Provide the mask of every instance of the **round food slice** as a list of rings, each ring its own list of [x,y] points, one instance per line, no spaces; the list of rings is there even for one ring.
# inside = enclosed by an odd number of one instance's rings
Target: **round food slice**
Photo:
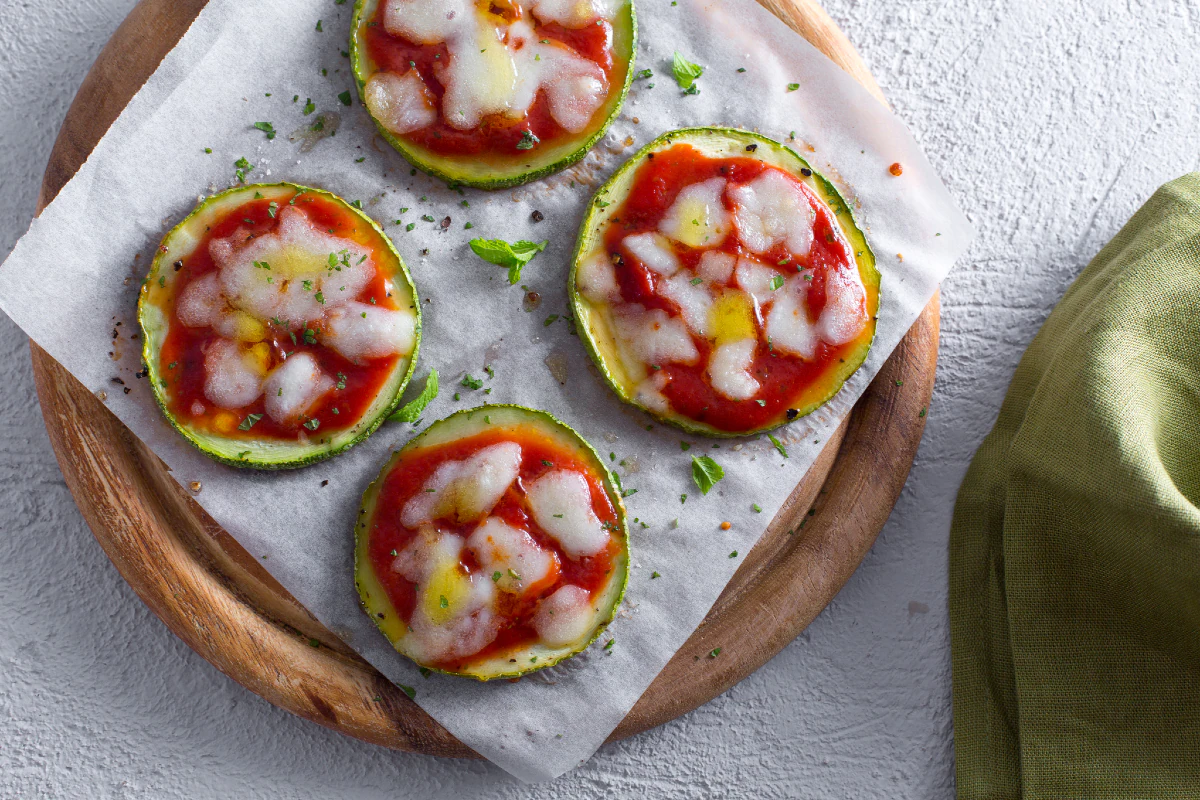
[[[875,333],[880,281],[873,254],[839,192],[788,147],[760,135],[734,129],[702,128],[669,132],[643,148],[598,191],[582,227],[569,280],[569,294],[589,352],[616,395],[661,420],[701,435],[734,436],[769,430],[811,412],[829,400],[866,358]]]
[[[416,293],[403,261],[377,224],[342,199],[318,189],[283,183],[241,186],[206,199],[163,239],[140,293],[137,316],[142,330],[144,366],[157,400],[168,420],[186,439],[215,460],[236,466],[276,469],[300,467],[339,453],[371,434],[398,405],[413,368],[420,339],[421,319]]]
[[[583,157],[617,116],[631,82],[636,41],[636,17],[630,0],[357,0],[349,49],[360,97],[384,138],[413,165],[450,183],[488,189],[518,185],[562,169]]]
[[[484,680],[515,677],[552,665],[585,649],[613,618],[627,583],[629,556],[625,510],[614,480],[593,448],[574,431],[545,412],[512,405],[493,405],[458,412],[437,422],[396,452],[364,494],[356,530],[355,581],[364,610],[398,651],[426,669]]]

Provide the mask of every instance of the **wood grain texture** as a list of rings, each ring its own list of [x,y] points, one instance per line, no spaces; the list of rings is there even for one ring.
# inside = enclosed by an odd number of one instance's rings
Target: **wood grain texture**
[[[86,389],[41,349],[31,344],[34,376],[49,435],[68,486],[101,546],[133,589],[176,635],[228,676],[281,708],[357,738],[387,747],[442,756],[478,757],[315,620],[169,476],[165,466]],[[710,700],[764,664],[808,625],[845,583],[875,540],[904,484],[923,431],[925,409],[932,393],[937,353],[939,306],[936,295],[749,555],[701,625],[659,675],[612,736],[614,741],[659,725]],[[38,204],[43,208],[69,180],[122,109],[190,25],[205,0],[142,0],[113,36],[82,85],[54,145]],[[841,31],[813,0],[760,0],[883,101],[881,92]],[[705,657],[715,646],[723,649],[719,660]]]

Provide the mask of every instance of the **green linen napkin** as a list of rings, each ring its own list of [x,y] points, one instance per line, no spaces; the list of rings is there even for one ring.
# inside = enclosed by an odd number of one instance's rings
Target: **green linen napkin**
[[[960,798],[1200,798],[1200,174],[1190,174],[1162,187],[1085,269],[1047,320],[1020,362],[994,428],[981,446],[959,491],[950,538],[950,613],[957,785]]]

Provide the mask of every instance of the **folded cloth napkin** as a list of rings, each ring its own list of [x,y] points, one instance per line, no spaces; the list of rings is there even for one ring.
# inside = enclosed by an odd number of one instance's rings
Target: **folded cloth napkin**
[[[960,798],[1133,798],[1200,797],[1200,174],[1189,174],[1162,187],[1085,269],[1047,320],[1020,362],[994,429],[981,446],[959,491],[950,538],[950,613],[957,785]]]

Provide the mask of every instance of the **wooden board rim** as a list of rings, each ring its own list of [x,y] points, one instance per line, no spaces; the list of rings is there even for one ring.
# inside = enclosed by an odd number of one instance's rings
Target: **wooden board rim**
[[[391,748],[443,756],[478,757],[313,618],[172,480],[164,465],[59,364],[31,342],[34,377],[49,435],[69,489],[101,546],[138,595],[173,632],[225,674],[281,708],[357,738]],[[901,491],[920,441],[935,374],[940,299],[935,295],[814,465],[800,483],[701,624],[609,738],[615,741],[659,725],[712,699],[757,669],[799,634],[841,588],[868,551]],[[141,0],[106,45],[80,88],[54,145],[39,197],[39,212],[72,176],[117,115],[205,5],[205,0]],[[758,0],[879,97],[883,97],[855,50],[814,0]],[[704,658],[719,645],[723,658]]]

